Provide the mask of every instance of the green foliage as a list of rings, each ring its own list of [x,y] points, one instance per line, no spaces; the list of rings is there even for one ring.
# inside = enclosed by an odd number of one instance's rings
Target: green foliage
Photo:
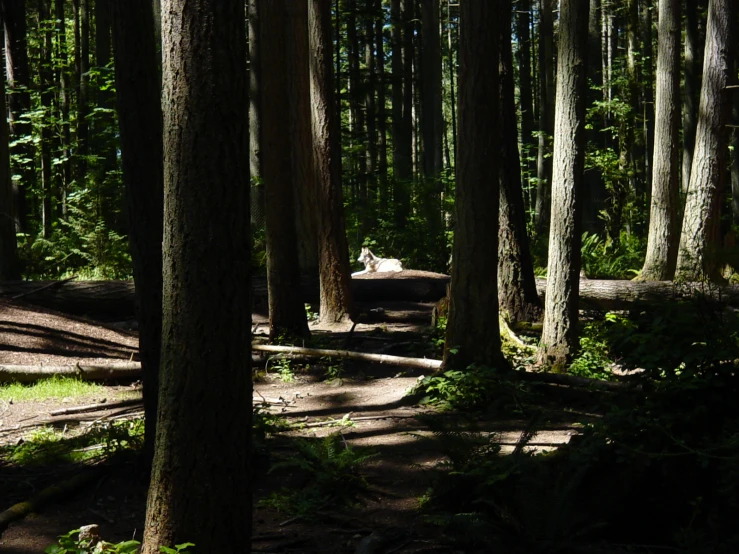
[[[279,356],[279,357],[269,359],[272,361],[271,368],[274,372],[276,372],[280,380],[284,382],[293,382],[295,378],[295,374],[290,359]]]
[[[506,378],[506,373],[501,373],[498,369],[473,364],[463,371],[457,370],[448,370],[441,373],[426,377],[416,385],[414,392],[425,395],[422,402],[437,404],[441,407],[467,411],[487,411],[507,414],[518,412],[521,408],[521,396],[525,394],[526,390],[520,383],[513,382]]]
[[[43,379],[31,384],[19,383],[0,384],[0,400],[11,400],[16,401],[85,396],[102,393],[105,389],[102,385],[72,377],[53,376],[47,379]]]
[[[39,466],[68,463],[74,463],[95,458],[108,457],[121,452],[140,449],[143,445],[144,435],[144,426],[143,419],[135,419],[129,421],[97,422],[83,433],[73,436],[45,427],[33,431],[26,436],[23,441],[17,444],[0,447],[0,459],[16,465]]]
[[[622,232],[621,237],[617,244],[611,243],[609,244],[596,234],[584,233],[582,237],[581,255],[582,259],[582,268],[588,278],[600,279],[604,278],[621,279],[630,279],[637,275],[643,265],[646,249],[646,241],[637,237]]]
[[[572,375],[589,378],[607,380],[611,378],[610,366],[612,362],[609,356],[609,344],[605,336],[606,330],[604,321],[596,321],[585,324],[580,333],[579,342],[580,347],[577,356],[570,365],[567,372]],[[607,314],[606,318],[619,318],[614,314]]]
[[[367,484],[359,469],[376,455],[367,449],[349,446],[340,434],[336,433],[320,439],[297,439],[294,444],[297,450],[297,454],[275,464],[270,469],[270,473],[284,469],[297,472],[304,477],[303,486],[284,489],[265,498],[260,503],[287,513],[304,517],[317,517],[316,511],[327,504],[343,506],[349,506],[355,504],[362,493],[366,492]]]
[[[116,544],[103,541],[98,542],[89,540],[81,540],[75,535],[79,535],[80,528],[59,536],[58,544],[47,547],[44,551],[45,554],[99,554],[103,553],[120,554],[136,554],[139,550],[140,542],[135,540],[124,541]],[[159,552],[163,554],[190,554],[188,548],[195,546],[193,543],[182,543],[172,548],[164,546],[159,546]]]

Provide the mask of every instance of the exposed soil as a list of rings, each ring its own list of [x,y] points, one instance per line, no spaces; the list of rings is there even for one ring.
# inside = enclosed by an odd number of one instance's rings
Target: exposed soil
[[[273,362],[261,361],[267,370],[255,385],[255,400],[268,402],[270,412],[282,415],[288,423],[305,423],[305,427],[282,434],[272,442],[273,457],[291,455],[289,436],[322,436],[339,431],[348,444],[369,447],[379,454],[364,468],[371,490],[363,505],[350,510],[322,509],[318,523],[292,519],[271,509],[256,507],[252,552],[339,553],[356,551],[361,540],[381,545],[365,552],[387,553],[454,552],[443,544],[436,528],[424,524],[416,509],[418,498],[427,490],[429,470],[443,458],[427,424],[416,416],[431,411],[405,396],[421,376],[423,371],[359,362],[345,363],[340,378],[326,379],[327,366],[315,365],[297,372],[292,383],[280,381]],[[145,514],[146,482],[137,464],[130,460],[116,465],[77,494],[45,507],[42,512],[11,525],[0,537],[0,552],[11,554],[40,553],[60,534],[89,523],[99,523],[102,538],[111,542],[140,537]],[[105,325],[16,303],[0,303],[0,364],[47,364],[136,359],[136,334]],[[330,347],[415,357],[429,351],[426,344],[432,304],[387,303],[362,306],[366,316],[351,334],[312,326],[312,332]],[[105,405],[140,392],[136,383],[106,385],[105,393],[96,397],[25,402],[0,403],[0,445],[17,441],[33,428],[50,423],[73,432],[78,424],[142,409],[136,406],[112,410]],[[35,494],[38,490],[65,477],[57,474],[37,475],[31,470],[13,468],[0,462],[0,488],[4,490],[0,511]],[[479,421],[480,428],[500,433],[501,441],[512,449],[525,423],[520,421]],[[256,500],[285,485],[300,486],[287,474],[266,475],[257,467],[255,483]],[[538,433],[532,444],[554,444],[568,441],[575,430],[566,423]],[[51,409],[104,401],[96,412],[50,417]],[[347,426],[314,424],[346,416],[354,422]],[[27,486],[17,486],[21,479],[27,480]]]

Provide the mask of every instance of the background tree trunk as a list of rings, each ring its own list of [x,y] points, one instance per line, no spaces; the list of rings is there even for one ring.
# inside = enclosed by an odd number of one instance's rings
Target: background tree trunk
[[[269,295],[270,339],[283,335],[305,337],[309,336],[306,313],[299,295],[300,274],[297,249],[297,237],[295,224],[294,175],[293,162],[295,158],[292,150],[299,146],[291,132],[290,99],[293,105],[297,99],[288,97],[288,64],[286,40],[287,12],[285,0],[258,0],[260,35],[261,66],[271,70],[262,72],[261,80],[262,136],[261,147],[263,152],[262,167],[266,198],[266,222],[267,268]]]
[[[251,375],[248,362],[251,343],[249,297],[250,260],[249,256],[248,113],[244,3],[239,0],[164,0],[162,6],[165,222],[163,250],[164,254],[162,360],[157,437],[142,554],[158,554],[160,546],[192,541],[204,552],[228,552],[251,536],[250,444],[252,403]],[[201,455],[193,455],[193,444]]]
[[[312,131],[318,200],[319,277],[320,281],[320,320],[325,323],[346,323],[355,314],[350,285],[350,269],[343,211],[341,183],[341,162],[338,144],[340,131],[334,92],[332,68],[333,57],[331,35],[331,0],[309,0],[309,42],[310,50]]]
[[[26,4],[25,0],[2,0],[0,3],[5,34],[5,52],[7,83],[9,96],[7,100],[11,139],[15,141],[31,134],[31,123],[20,116],[30,110],[31,105],[30,90],[30,72],[27,45]],[[32,190],[36,181],[36,175],[34,167],[35,149],[31,141],[18,141],[11,152],[28,161],[13,169],[21,175],[18,181],[13,182],[13,192],[16,230],[27,233],[27,222],[28,208],[27,191]]]
[[[699,9],[703,3],[702,0],[686,0],[685,5],[685,35],[684,56],[685,64],[684,73],[683,104],[682,171],[681,190],[683,195],[687,194],[690,181],[690,175],[695,145],[695,137],[698,119],[698,107],[701,85],[701,79],[703,52],[698,29]]]
[[[539,360],[560,373],[574,356],[578,347],[578,334],[577,329],[581,234],[581,195],[584,167],[587,33],[589,4],[580,0],[560,0],[560,28],[557,71],[558,79],[556,105],[552,189],[552,213],[549,243],[548,273],[544,323]]]
[[[0,68],[0,113],[3,117],[0,117],[0,279],[5,280],[20,279],[20,271],[16,248],[16,239],[15,220],[9,151],[9,131],[7,122],[4,116],[7,112],[7,108],[5,92],[5,75]]]
[[[249,67],[249,116],[250,130],[249,134],[250,146],[249,158],[250,162],[251,188],[251,205],[250,210],[252,227],[256,229],[264,229],[265,221],[265,195],[262,168],[261,132],[262,128],[261,99],[261,73],[258,0],[248,0]]]
[[[645,263],[639,276],[640,280],[670,280],[674,276],[679,238],[679,195],[678,152],[677,147],[679,138],[680,28],[679,0],[659,0],[658,56],[657,62],[656,109],[655,148],[653,159],[653,172],[648,245]]]
[[[139,349],[142,367],[144,407],[146,420],[145,435],[145,458],[150,462],[153,457],[157,415],[159,370],[162,324],[162,276],[163,166],[161,83],[153,14],[149,0],[132,0],[126,3],[114,2],[112,6],[117,105],[121,144],[123,177],[129,224],[129,240],[136,290],[136,310],[139,327]]]
[[[727,131],[725,126],[729,118],[729,94],[726,89],[729,79],[730,57],[733,53],[730,31],[736,16],[736,3],[731,0],[709,0],[708,17],[698,124],[692,168],[686,203],[675,278],[684,281],[695,281],[705,279],[717,280],[721,278],[717,254],[720,243],[719,222],[727,144]]]
[[[549,222],[552,179],[551,143],[554,124],[554,111],[555,85],[553,65],[554,56],[553,37],[552,0],[540,0],[539,17],[539,127],[537,163],[537,188],[535,209],[537,234],[546,234],[549,229]]]
[[[500,114],[500,201],[498,263],[498,289],[499,309],[512,321],[539,321],[543,314],[541,303],[537,295],[532,262],[529,250],[524,203],[521,187],[521,166],[518,152],[513,60],[509,35],[512,5],[510,0],[498,1],[500,26],[499,30]]]

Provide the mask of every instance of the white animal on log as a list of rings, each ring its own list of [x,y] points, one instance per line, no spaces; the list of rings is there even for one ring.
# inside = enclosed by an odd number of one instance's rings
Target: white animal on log
[[[404,271],[401,262],[397,259],[388,259],[375,256],[367,247],[363,247],[357,261],[364,264],[365,268],[363,271],[352,273],[352,276],[362,275],[368,273],[391,272],[397,272]]]

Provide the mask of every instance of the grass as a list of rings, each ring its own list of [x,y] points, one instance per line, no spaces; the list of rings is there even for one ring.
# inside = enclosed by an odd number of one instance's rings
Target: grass
[[[0,385],[0,400],[9,401],[20,401],[41,400],[54,398],[77,397],[87,396],[104,393],[105,389],[101,384],[83,381],[73,377],[52,377],[32,384],[12,383]]]

